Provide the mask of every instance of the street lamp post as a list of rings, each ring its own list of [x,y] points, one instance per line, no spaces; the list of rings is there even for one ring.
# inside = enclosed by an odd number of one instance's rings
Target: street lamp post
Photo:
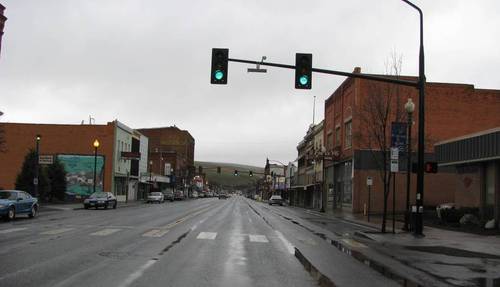
[[[36,137],[36,141],[35,160],[35,168],[34,172],[35,172],[33,181],[34,187],[34,197],[38,197],[39,176],[39,151],[40,147],[41,135],[37,134]]]
[[[405,105],[405,109],[407,113],[407,125],[408,129],[407,148],[407,172],[406,195],[406,209],[404,227],[403,229],[406,231],[409,231],[410,203],[410,187],[411,175],[412,157],[411,134],[412,120],[413,122],[412,115],[415,109],[415,105],[410,97]]]
[[[425,85],[426,81],[425,72],[425,62],[423,40],[423,13],[421,9],[414,4],[407,0],[401,0],[418,11],[420,18],[420,37],[419,60],[419,75],[418,88],[419,92],[418,109],[418,151],[417,155],[418,159],[417,170],[417,182],[416,205],[416,216],[414,234],[421,237],[423,234],[423,213],[424,191],[424,158],[425,148],[424,144],[425,130],[424,128],[425,120],[424,116],[425,112]]]
[[[97,178],[96,174],[97,166],[97,154],[98,148],[100,145],[99,141],[96,138],[94,142],[93,141],[94,153],[94,167],[93,184],[93,190],[94,194],[96,191],[96,182]]]
[[[151,159],[149,162],[149,180],[151,186],[152,183],[152,170],[153,162]],[[150,192],[152,188],[151,187],[150,185]]]

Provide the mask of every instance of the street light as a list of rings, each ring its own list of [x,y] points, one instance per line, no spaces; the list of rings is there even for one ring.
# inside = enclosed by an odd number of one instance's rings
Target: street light
[[[94,168],[93,185],[93,191],[95,194],[96,190],[96,182],[97,176],[96,178],[97,162],[97,152],[98,148],[100,145],[99,141],[96,138],[93,143],[94,151]]]
[[[412,161],[411,156],[411,137],[412,117],[415,107],[415,105],[410,97],[405,105],[405,109],[407,113],[408,140],[407,145],[407,175],[406,198],[406,207],[405,220],[403,229],[406,231],[409,231],[410,203],[410,192],[411,170]]]
[[[41,135],[37,134],[36,137],[36,142],[35,169],[35,173],[33,181],[34,187],[34,197],[38,197],[38,193],[39,175],[39,147],[41,139]]]

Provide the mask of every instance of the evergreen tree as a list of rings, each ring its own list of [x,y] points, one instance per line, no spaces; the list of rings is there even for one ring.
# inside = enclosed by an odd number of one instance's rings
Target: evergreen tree
[[[49,195],[49,199],[51,202],[54,198],[61,201],[64,201],[67,187],[66,182],[66,172],[63,164],[56,158],[53,164],[49,165],[47,169],[47,175],[49,182],[50,190]]]
[[[16,179],[15,188],[18,190],[26,191],[27,192],[34,196],[34,187],[33,180],[35,177],[35,171],[36,163],[37,159],[35,151],[31,149],[26,155],[22,166],[21,170]],[[43,168],[39,164],[38,191],[38,197],[43,200],[45,197],[48,184],[46,173]]]

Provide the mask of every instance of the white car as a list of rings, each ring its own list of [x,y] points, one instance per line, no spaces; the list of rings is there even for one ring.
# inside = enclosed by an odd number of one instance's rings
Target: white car
[[[147,203],[151,203],[155,202],[162,203],[164,202],[164,196],[162,192],[150,192],[147,198]]]

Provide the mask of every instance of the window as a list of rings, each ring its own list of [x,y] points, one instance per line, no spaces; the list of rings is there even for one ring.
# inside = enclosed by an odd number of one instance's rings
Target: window
[[[352,145],[352,120],[350,120],[345,123],[345,148],[350,148]]]
[[[335,135],[335,146],[340,146],[341,142],[340,127],[339,125],[337,128],[336,126]]]
[[[333,142],[333,134],[331,133],[327,135],[327,147],[328,149],[332,149],[334,145]]]

